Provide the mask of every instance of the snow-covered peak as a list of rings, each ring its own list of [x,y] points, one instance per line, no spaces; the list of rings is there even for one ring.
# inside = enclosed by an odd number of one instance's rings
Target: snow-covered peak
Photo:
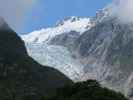
[[[112,5],[110,5],[112,4],[108,5],[104,8],[100,10],[99,9],[96,13],[96,16],[94,17],[75,17],[77,16],[66,17],[64,20],[58,21],[54,27],[44,28],[40,30],[34,31],[28,34],[22,36],[22,37],[25,42],[32,43],[42,43],[47,41],[47,42],[51,39],[57,35],[64,34],[62,33],[67,33],[73,31],[74,31],[81,34],[87,30],[88,30],[92,27],[96,25],[97,23],[101,22],[107,18],[110,18],[112,13]]]
[[[91,21],[90,18],[84,18],[74,17],[70,17],[70,18],[66,20],[66,19],[59,23],[54,27],[50,28],[46,28],[36,31],[30,33],[22,36],[23,40],[26,42],[31,43],[35,42],[36,43],[42,43],[49,40],[55,36],[58,35],[65,33],[72,32],[70,31],[75,31],[81,34],[85,31],[89,29],[94,25]]]
[[[60,21],[56,23],[56,26],[61,26],[65,24],[67,22],[74,22],[78,21],[82,19],[81,17],[73,16],[69,17],[67,17]]]

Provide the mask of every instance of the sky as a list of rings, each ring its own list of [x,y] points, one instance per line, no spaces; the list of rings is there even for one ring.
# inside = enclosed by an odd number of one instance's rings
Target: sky
[[[36,0],[36,2],[33,6],[29,11],[25,13],[25,19],[23,23],[24,24],[20,26],[22,27],[16,28],[16,30],[17,32],[22,33],[26,33],[41,29],[42,28],[50,27],[55,25],[57,21],[64,19],[65,17],[74,16],[87,17],[91,16],[95,16],[96,11],[99,9],[101,9],[108,4],[111,3],[112,0]]]

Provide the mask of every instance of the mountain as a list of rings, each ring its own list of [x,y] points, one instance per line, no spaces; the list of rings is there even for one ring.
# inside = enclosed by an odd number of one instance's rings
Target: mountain
[[[61,21],[57,22],[57,23],[54,27],[50,28],[46,28],[36,31],[30,33],[25,35],[21,35],[22,39],[24,40],[26,44],[34,44],[38,45],[43,46],[44,44],[55,45],[69,46],[70,48],[74,45],[72,45],[74,41],[75,40],[85,31],[89,29],[93,26],[94,26],[94,22],[92,20],[94,19],[88,18],[83,18],[72,16],[73,17],[68,17]]]
[[[132,88],[132,70],[133,72],[132,65],[133,67],[132,59],[133,57],[132,53],[133,45],[133,40],[132,36],[133,32],[132,28],[132,24],[125,24],[120,22],[116,17],[108,15],[109,16],[104,17],[103,20],[95,24],[96,25],[89,30],[85,32],[76,40],[75,44],[74,55],[78,55],[76,57],[80,59],[80,63],[81,61],[84,65],[84,72],[86,72],[86,76],[85,74],[84,79],[89,78],[90,73],[95,74],[95,78],[101,82],[106,86],[107,86],[116,90],[123,91],[126,95],[130,94],[131,98],[133,93]]]
[[[73,42],[74,44],[74,40],[77,40],[80,35],[86,30],[93,26],[92,19],[88,18],[72,17],[68,17],[70,18],[65,18],[65,19],[57,23],[57,24],[55,27],[43,29],[38,31],[35,31],[31,33],[24,35],[21,36],[24,41],[25,41],[28,52],[30,56],[31,56],[42,64],[45,65],[53,66],[57,69],[58,69],[66,75],[75,81],[79,80],[79,77],[82,77],[82,66],[79,62],[75,60],[75,58],[71,56],[71,52],[70,52],[67,47],[68,45],[71,49]],[[66,46],[66,47],[63,46],[67,45]],[[63,66],[63,67],[61,66],[62,64]]]
[[[59,70],[70,78],[75,81],[79,81],[79,77],[81,77],[83,72],[82,71],[82,67],[81,67],[82,65],[77,61],[71,57],[71,53],[68,51],[66,47],[60,46],[51,45],[45,44],[42,45],[38,44],[26,44],[27,48],[28,47],[27,49],[30,55],[32,55],[32,57],[40,63],[44,65],[48,65],[53,67]],[[75,67],[72,66],[77,66]]]
[[[21,35],[22,39],[25,41],[28,52],[30,56],[31,56],[42,64],[45,65],[53,66],[53,63],[56,69],[58,69],[66,75],[75,81],[80,80],[81,80],[81,76],[82,78],[84,74],[84,65],[80,64],[80,63],[79,59],[76,58],[77,54],[76,56],[71,53],[74,51],[75,45],[76,40],[86,31],[90,29],[95,26],[95,24],[103,20],[103,18],[107,16],[108,14],[108,10],[106,9],[103,10],[99,10],[99,12],[97,12],[97,16],[88,18],[74,17],[74,16],[66,18],[63,20],[58,22],[55,27],[50,28],[46,28],[36,31],[29,33],[30,34]],[[57,57],[60,58],[55,61],[54,57]],[[60,65],[63,64],[64,66],[60,68]],[[65,70],[69,70],[69,73]],[[89,75],[93,77],[95,76],[93,75]],[[54,49],[52,48],[51,47],[51,46],[55,48]],[[63,61],[61,60],[64,59]],[[76,74],[79,73],[81,74]],[[65,60],[64,58],[65,56]],[[53,61],[54,59],[54,63]],[[70,60],[67,60],[68,59]],[[49,63],[50,62],[52,63]]]
[[[121,91],[131,98],[133,95],[133,68],[132,70],[133,62],[132,64],[133,56],[133,25],[131,24],[126,24],[122,23],[114,16],[112,16],[111,9],[112,9],[111,5],[110,5],[102,9],[97,12],[95,17],[89,18],[85,18],[90,20],[89,21],[85,23],[82,24],[82,20],[84,20],[84,18],[78,18],[81,20],[77,20],[71,21],[73,17],[63,21],[62,24],[57,25],[53,28],[47,28],[51,31],[50,32],[46,32],[47,29],[44,29],[40,31],[36,31],[23,36],[22,37],[24,41],[28,44],[36,44],[36,43],[41,46],[45,44],[49,45],[50,46],[62,46],[66,48],[70,52],[71,58],[75,61],[79,62],[81,66],[78,67],[74,65],[70,70],[75,69],[75,67],[80,69],[82,73],[78,80],[95,79],[105,86],[109,87],[118,91]],[[71,22],[67,30],[61,32],[57,31],[54,31],[55,27],[57,30],[64,29],[62,26],[68,21]],[[74,26],[81,26],[78,31],[74,27]],[[29,53],[32,57],[34,54],[29,49]],[[73,24],[71,23],[76,23],[79,22],[78,25]],[[40,56],[40,58],[45,58],[44,56]],[[70,71],[74,74],[77,74],[73,71]],[[64,65],[60,70],[64,69]],[[48,38],[47,36],[46,38],[46,34],[50,37]],[[36,49],[36,53],[38,53],[39,55],[39,53]],[[39,62],[43,64],[44,61]],[[57,67],[58,69],[58,65],[57,63]],[[70,77],[72,76],[67,75]],[[81,30],[84,29],[84,31]],[[26,47],[29,48],[29,46]],[[51,54],[46,54],[49,55]]]
[[[57,88],[60,88],[67,84],[71,84],[74,83],[63,74],[53,68],[47,67],[48,66],[43,66],[39,64],[29,56],[26,50],[24,43],[20,38],[8,25],[1,17],[0,31],[0,56],[0,96],[1,100],[27,100],[25,99],[32,100],[40,100],[41,96],[54,95],[55,92]]]
[[[76,40],[75,44],[74,55],[78,55],[76,57],[80,59],[80,63],[81,61],[84,65],[84,72],[86,72],[86,74],[83,78],[88,79],[90,74],[92,73],[92,75],[95,74],[95,79],[99,80],[101,83],[108,87],[112,88],[116,90],[123,91],[126,95],[131,97],[133,96],[132,85],[132,78],[133,80],[132,74],[133,70],[132,67],[133,65],[132,60],[133,56],[132,53],[133,45],[133,40],[132,36],[133,32],[132,28],[132,24],[125,24],[120,22],[117,18],[113,16],[111,16],[110,12],[109,14],[105,16],[102,20],[102,21],[96,23],[95,26],[85,32]]]
[[[25,35],[22,35],[22,37],[25,41],[29,43],[29,42],[32,43],[41,43],[50,41],[52,38],[56,36],[64,33],[68,33],[72,31],[76,31],[77,33],[77,35],[83,32],[87,29],[88,29],[92,26],[91,21],[91,19],[89,18],[84,18],[74,17],[74,16],[69,18],[65,18],[65,20],[58,22],[56,26],[55,27],[43,29],[36,31],[30,33]]]

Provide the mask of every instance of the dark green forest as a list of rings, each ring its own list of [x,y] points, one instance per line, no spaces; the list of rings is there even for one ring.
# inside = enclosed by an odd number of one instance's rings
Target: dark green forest
[[[57,92],[55,96],[51,97],[43,97],[43,99],[41,100],[128,100],[124,95],[118,92],[116,92],[107,88],[103,87],[95,80],[87,80],[89,81],[82,82],[78,82],[72,85],[68,85],[62,88],[58,89],[57,88]]]

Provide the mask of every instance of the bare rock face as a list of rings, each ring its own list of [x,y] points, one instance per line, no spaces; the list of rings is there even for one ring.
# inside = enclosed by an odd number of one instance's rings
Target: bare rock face
[[[33,100],[38,100],[42,97],[40,96],[48,95],[52,95],[54,94],[56,89],[61,87],[67,84],[72,84],[72,81],[68,79],[65,75],[54,69],[46,66],[42,66],[35,61],[30,57],[28,56],[24,43],[16,33],[10,28],[6,22],[1,19],[2,23],[0,25],[0,96],[1,100],[8,100],[6,99],[15,100],[24,100],[28,99],[28,100],[32,99]]]
[[[52,29],[54,28],[50,28],[50,34],[54,34],[50,40],[51,40],[49,44],[62,46],[66,47],[70,52],[70,56],[71,54],[73,58],[83,66],[76,67],[78,66],[72,66],[69,72],[76,74],[74,71],[75,68],[79,70],[76,71],[82,70],[78,76],[77,80],[95,79],[102,83],[103,85],[124,93],[128,96],[132,98],[133,98],[133,73],[133,24],[126,24],[122,23],[115,17],[110,13],[111,9],[111,6],[107,6],[107,7],[97,12],[95,17],[91,18],[91,22],[85,27],[92,26],[88,28],[85,28],[85,31],[81,31],[82,27],[83,29],[84,23],[82,25],[79,19],[80,24],[79,22],[76,26],[82,26],[78,29],[79,31],[78,32],[74,30],[70,31],[66,31],[61,34],[56,34],[59,32]],[[28,37],[24,39],[25,42],[30,44],[28,46],[27,44],[27,49],[31,49],[33,50],[29,50],[29,54],[34,58],[46,58],[42,56],[42,52],[46,49],[41,47],[48,41],[41,42],[44,38],[45,40],[46,34],[48,32],[40,30],[38,33],[38,31],[27,35]],[[42,49],[40,53],[38,49],[34,49],[31,44],[35,43],[39,44]],[[58,28],[62,30],[62,25],[64,25],[65,20],[58,25],[61,28]],[[73,17],[71,23],[75,22],[75,17],[73,20]],[[41,64],[43,60],[37,59]],[[70,25],[67,29],[68,30],[72,29]],[[35,53],[31,52],[33,51],[37,53],[34,57]],[[63,66],[61,70],[66,67]],[[74,79],[71,75],[69,77]],[[38,57],[39,53],[41,55]],[[27,41],[28,39],[29,38],[29,42]]]
[[[119,22],[116,18],[108,17],[102,21],[96,24],[94,27],[87,31],[82,34],[77,40],[75,44],[77,48],[78,49],[74,50],[78,52],[79,59],[80,58],[84,65],[84,70],[86,73],[85,78],[89,78],[87,77],[91,74],[98,80],[104,84],[105,86],[110,87],[118,91],[123,91],[121,92],[125,93],[131,97],[133,97],[132,81],[130,77],[131,77],[133,70],[133,25],[131,24],[123,24]],[[125,86],[128,82],[128,86],[128,87]],[[128,79],[130,79],[130,84],[129,81]]]

